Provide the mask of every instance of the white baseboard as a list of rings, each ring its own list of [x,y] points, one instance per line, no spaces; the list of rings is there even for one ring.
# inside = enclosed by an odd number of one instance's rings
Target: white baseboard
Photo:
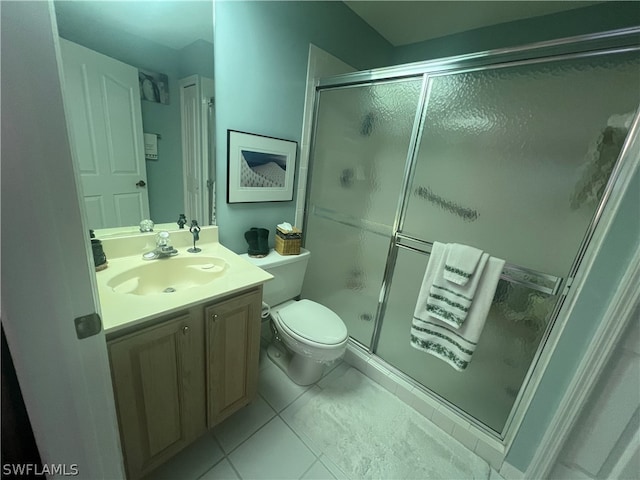
[[[504,462],[499,472],[502,477],[506,480],[524,480],[524,473],[512,465],[507,462]]]

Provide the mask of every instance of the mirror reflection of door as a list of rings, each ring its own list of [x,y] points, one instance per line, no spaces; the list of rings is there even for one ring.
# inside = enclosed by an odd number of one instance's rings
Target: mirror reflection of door
[[[137,227],[142,219],[149,218],[155,223],[175,223],[182,212],[202,225],[211,224],[215,208],[212,191],[215,187],[215,168],[212,130],[213,118],[212,109],[208,108],[213,92],[202,88],[202,108],[194,109],[192,118],[185,118],[185,111],[181,106],[180,84],[185,79],[197,76],[202,84],[213,83],[213,3],[204,1],[170,0],[141,2],[137,1],[54,0],[59,39],[68,41],[131,67],[136,71],[137,90],[133,89],[130,94],[137,95],[138,114],[131,113],[141,121],[142,131],[135,130],[137,123],[124,113],[123,106],[112,102],[124,101],[125,82],[119,76],[110,74],[100,81],[100,89],[110,88],[109,97],[104,95],[96,102],[91,100],[90,107],[111,115],[119,115],[118,120],[109,122],[101,119],[89,124],[87,106],[67,107],[67,120],[76,152],[82,148],[88,153],[76,155],[81,186],[85,193],[85,211],[89,221],[88,228]],[[94,155],[111,156],[102,171],[118,171],[116,177],[135,189],[129,192],[115,190],[115,182],[105,181],[93,172]],[[65,95],[65,101],[86,101],[96,90],[82,85],[88,72],[81,70],[75,74],[76,93]],[[145,98],[140,83],[140,72],[157,79],[161,102],[155,102]],[[123,151],[135,144],[135,158],[141,158],[142,165],[135,166],[125,158]],[[106,141],[95,140],[88,134],[91,128],[96,135],[110,123]],[[157,141],[145,152],[144,133],[156,135]],[[124,130],[127,124],[129,129],[123,141],[112,140],[119,128]],[[185,122],[195,126],[184,139]],[[124,171],[140,174],[124,181]],[[63,61],[62,69],[65,77],[69,76]],[[146,210],[144,194],[149,198]],[[99,194],[92,187],[104,189]],[[113,95],[118,90],[121,97]]]
[[[84,203],[89,227],[93,229],[134,225],[144,218],[149,218],[149,203],[146,185],[147,176],[144,154],[142,120],[137,69],[131,66],[66,40],[60,39],[65,81],[65,100],[78,169],[81,179]]]

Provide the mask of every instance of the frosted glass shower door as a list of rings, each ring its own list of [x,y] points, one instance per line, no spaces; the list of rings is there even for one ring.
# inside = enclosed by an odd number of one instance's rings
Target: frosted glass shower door
[[[459,373],[437,358],[410,347],[410,327],[419,288],[429,257],[427,247],[435,241],[471,245],[505,260],[510,265],[550,276],[568,278],[619,154],[640,100],[640,64],[637,53],[619,53],[599,56],[496,66],[480,70],[434,75],[430,79],[424,122],[398,239],[406,238],[419,248],[399,247],[376,352],[379,356],[419,382],[453,406],[500,434],[505,428],[553,316],[554,308],[561,296],[527,287],[525,282],[501,280],[477,348],[468,369]]]
[[[435,76],[431,79],[424,124],[405,216],[400,231],[407,236],[431,241],[455,242],[473,245],[513,264],[558,276],[567,275],[617,159],[640,99],[640,66],[637,52],[559,61],[551,61]]]
[[[305,223],[305,247],[312,251],[303,289],[302,296],[319,302],[335,311],[345,322],[350,336],[366,345],[370,344],[393,227],[402,187],[403,177],[422,84],[422,78],[320,91],[311,163],[311,183]]]

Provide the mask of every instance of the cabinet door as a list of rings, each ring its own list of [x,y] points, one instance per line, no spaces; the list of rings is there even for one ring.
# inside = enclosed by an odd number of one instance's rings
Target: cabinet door
[[[129,478],[138,478],[149,472],[179,451],[205,430],[204,351],[202,318],[198,315],[186,314],[109,342],[108,346],[118,414],[123,452]]]
[[[262,288],[253,291],[205,308],[206,328],[207,381],[208,402],[207,423],[209,427],[214,426],[255,398],[257,390],[257,380],[259,359]]]

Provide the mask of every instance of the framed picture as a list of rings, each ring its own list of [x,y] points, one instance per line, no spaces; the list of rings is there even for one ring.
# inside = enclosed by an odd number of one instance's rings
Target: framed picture
[[[169,93],[168,76],[165,74],[139,69],[139,79],[141,99],[156,103],[169,104]]]
[[[293,200],[293,188],[297,149],[297,142],[232,130],[228,130],[227,140],[228,154],[227,203],[289,201]]]

